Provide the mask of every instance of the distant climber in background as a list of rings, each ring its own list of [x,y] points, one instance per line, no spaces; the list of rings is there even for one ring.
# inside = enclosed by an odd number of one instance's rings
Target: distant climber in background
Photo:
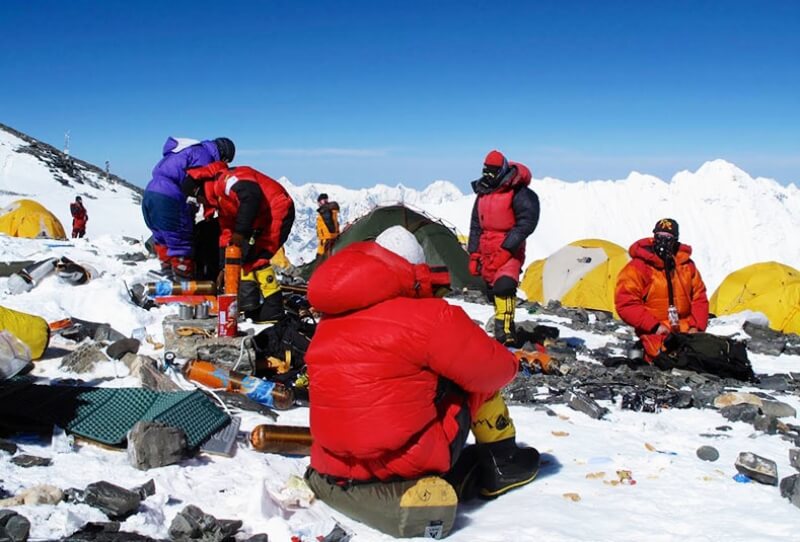
[[[218,212],[220,229],[219,246],[222,250],[229,245],[238,245],[241,249],[242,268],[239,289],[239,309],[255,322],[260,323],[279,320],[285,315],[280,284],[270,261],[283,245],[288,237],[295,218],[294,202],[283,186],[275,180],[250,167],[244,166],[229,168],[226,163],[219,161],[204,167],[190,169],[182,184],[184,196],[194,198],[207,209],[212,208]]]
[[[337,202],[333,201],[329,201],[329,196],[325,193],[320,193],[317,199],[319,205],[317,212],[316,230],[319,243],[317,251],[317,255],[323,255],[329,253],[332,243],[338,236],[340,232],[339,219],[339,206]]]
[[[673,332],[694,333],[705,331],[709,316],[709,305],[705,286],[700,274],[691,258],[692,248],[679,242],[679,225],[674,219],[665,218],[658,221],[653,230],[653,236],[636,241],[628,250],[632,260],[619,272],[615,293],[615,303],[618,314],[623,321],[632,326],[642,342],[645,360],[652,363],[661,351],[665,339]]]
[[[494,302],[495,310],[494,336],[500,342],[507,345],[516,344],[516,333],[514,319],[517,287],[522,266],[524,262],[526,241],[538,225],[540,210],[538,195],[528,187],[532,177],[529,169],[521,163],[509,162],[498,150],[492,150],[485,158],[481,177],[472,183],[472,187],[477,196],[472,212],[467,250],[470,254],[469,269],[471,274],[482,277],[488,286],[488,297]]]
[[[72,233],[71,238],[83,238],[86,233],[86,224],[88,220],[88,214],[82,202],[81,196],[76,196],[74,202],[70,204],[70,210],[73,220]]]
[[[142,210],[146,224],[153,234],[156,252],[161,263],[162,273],[177,279],[190,279],[194,277],[195,267],[193,244],[193,233],[197,208],[189,204],[181,191],[181,184],[185,177],[187,169],[204,166],[216,161],[231,162],[235,155],[235,145],[230,139],[223,137],[212,140],[199,141],[190,139],[169,137],[164,144],[162,152],[163,156],[153,169],[153,177],[146,187],[142,203]]]

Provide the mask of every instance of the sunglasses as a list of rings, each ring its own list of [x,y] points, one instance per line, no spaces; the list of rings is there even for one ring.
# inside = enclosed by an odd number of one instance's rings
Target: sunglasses
[[[483,175],[486,177],[493,179],[497,177],[501,170],[501,168],[494,166],[483,167]]]

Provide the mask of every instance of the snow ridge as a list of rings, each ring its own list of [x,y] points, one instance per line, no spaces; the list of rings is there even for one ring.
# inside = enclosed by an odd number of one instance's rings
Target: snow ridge
[[[800,231],[800,189],[793,184],[784,186],[772,179],[752,176],[728,161],[718,159],[707,162],[694,171],[680,171],[669,180],[633,171],[625,179],[566,182],[552,178],[534,179],[530,185],[541,201],[540,225],[527,242],[527,263],[549,255],[567,243],[584,238],[603,238],[627,247],[640,238],[649,236],[655,221],[666,216],[679,221],[682,241],[693,247],[693,256],[711,292],[730,272],[752,263],[774,260],[800,269],[800,244],[796,240]],[[122,234],[140,238],[150,237],[139,210],[142,190],[113,175],[107,181],[102,170],[0,124],[0,207],[24,196],[37,199],[57,215],[67,227],[70,223],[68,205],[78,193],[83,195],[89,214],[88,235]],[[294,184],[287,178],[279,178],[296,202],[296,220],[286,247],[289,259],[298,264],[315,258],[316,197],[323,192],[339,203],[342,226],[356,219],[376,206],[404,203],[451,224],[462,234],[467,234],[475,194],[464,194],[450,181],[437,180],[421,191],[399,185],[392,187],[381,184],[368,188],[352,189],[325,183]]]

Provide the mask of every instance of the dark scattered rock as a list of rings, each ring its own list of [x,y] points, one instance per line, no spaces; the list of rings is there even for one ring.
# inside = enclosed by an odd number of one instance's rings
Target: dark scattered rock
[[[713,407],[714,400],[718,394],[717,390],[715,388],[703,387],[691,391],[692,397],[693,405],[699,408],[709,408]]]
[[[761,375],[759,378],[759,382],[755,385],[762,389],[766,389],[776,391],[788,391],[792,389],[791,379],[788,375],[780,374],[775,374],[773,375]]]
[[[0,511],[0,541],[7,542],[27,542],[30,529],[30,521],[25,517],[12,510],[4,509]]]
[[[535,408],[535,410],[539,410],[544,412],[550,417],[557,417],[558,415],[557,413],[548,407],[544,406],[538,406],[533,408]]]
[[[52,459],[40,457],[25,454],[21,454],[11,458],[11,462],[20,467],[26,468],[39,466],[46,467],[52,465]]]
[[[133,488],[132,491],[135,491],[139,496],[141,500],[145,500],[146,498],[155,494],[156,490],[154,479],[150,479],[145,483],[140,486]]]
[[[715,428],[715,430],[720,431],[728,431],[732,430],[732,427],[727,425],[723,425]]]
[[[735,465],[737,471],[761,483],[769,485],[778,485],[777,464],[771,460],[757,455],[750,452],[741,452],[737,458]]]
[[[786,403],[780,402],[779,401],[763,400],[761,408],[762,412],[766,415],[779,418],[786,417],[796,417],[796,410],[791,406]]]
[[[141,500],[140,493],[128,490],[105,481],[100,481],[88,485],[83,493],[83,502],[100,510],[107,514],[110,519],[123,519],[135,513],[138,509]]]
[[[106,353],[110,358],[119,360],[127,353],[137,354],[140,346],[140,341],[133,338],[125,338],[114,342],[107,347]]]
[[[585,395],[579,392],[569,391],[566,396],[566,401],[567,405],[576,410],[585,414],[594,419],[602,419],[603,416],[609,412],[607,408],[601,406],[592,399]]]
[[[267,534],[262,533],[251,536],[243,541],[246,542],[269,542],[269,538]]]
[[[76,342],[81,342],[88,338],[98,341],[112,342],[125,338],[125,335],[114,329],[108,324],[88,321],[79,319],[73,317],[71,326],[58,333],[63,337]]]
[[[791,443],[795,446],[800,446],[800,435],[792,433],[784,433],[780,435],[781,439]]]
[[[83,526],[80,530],[65,538],[61,539],[61,542],[157,542],[153,538],[135,533],[120,531],[121,526],[119,522],[90,522]]]
[[[99,324],[94,332],[94,336],[93,338],[97,341],[113,342],[121,340],[125,338],[125,335],[114,329],[108,324]]]
[[[743,326],[744,331],[751,337],[747,344],[748,350],[757,353],[777,356],[784,352],[787,342],[786,335],[763,326],[750,322],[746,322]]]
[[[612,389],[598,389],[600,388],[592,390],[591,398],[595,400],[605,400],[612,401],[614,398],[614,393]]]
[[[123,356],[122,361],[129,367],[131,375],[139,379],[145,389],[156,391],[174,391],[181,390],[179,386],[163,372],[159,368],[156,360],[146,355],[136,355],[128,353]]]
[[[753,423],[760,412],[760,410],[758,406],[747,403],[741,403],[720,409],[720,414],[730,421],[742,421],[748,423]]]
[[[193,505],[189,505],[176,515],[171,524],[168,532],[171,540],[178,542],[200,541],[209,542],[221,542],[235,534],[242,527],[242,520],[218,520],[212,516],[204,513],[201,509]]]
[[[185,432],[179,428],[155,422],[148,422],[137,422],[129,432],[127,438],[127,450],[129,461],[136,469],[143,470],[178,463],[187,455],[187,444]]]
[[[719,459],[719,453],[717,449],[711,446],[704,445],[699,447],[696,451],[697,457],[705,461],[713,462]]]
[[[129,262],[133,263],[145,261],[148,259],[147,255],[140,252],[134,252],[132,253],[126,253],[118,255],[117,254],[117,258],[122,261],[127,263]]]
[[[796,470],[800,471],[800,448],[794,448],[789,450],[789,457],[790,465],[796,469]]]
[[[800,474],[796,474],[783,478],[780,482],[780,486],[781,496],[790,500],[793,505],[800,508]]]
[[[320,542],[349,542],[353,536],[353,533],[350,532],[343,528],[340,524],[336,523],[334,527],[328,534],[323,537],[318,537]]]
[[[761,431],[768,434],[776,434],[778,431],[779,420],[775,416],[758,415],[753,422],[753,425],[756,430]]]
[[[92,372],[97,362],[106,362],[108,359],[101,349],[101,344],[91,341],[82,344],[75,350],[63,358],[59,368],[76,373],[81,373]]]
[[[1,450],[10,454],[13,455],[17,452],[18,448],[16,444],[12,441],[5,439],[0,439],[0,450]]]

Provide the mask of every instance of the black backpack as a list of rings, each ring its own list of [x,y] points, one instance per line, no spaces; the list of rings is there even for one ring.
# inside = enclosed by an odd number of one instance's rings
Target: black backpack
[[[731,378],[743,381],[757,381],[748,357],[746,347],[743,342],[706,333],[685,334],[681,333],[673,333],[664,340],[664,351],[654,359],[654,364],[662,370],[670,370],[674,368],[712,374],[724,378]]]
[[[268,375],[259,375],[268,377],[274,381],[289,384],[306,369],[305,355],[316,328],[316,322],[301,319],[289,312],[286,317],[255,335],[254,340],[256,352],[260,359],[264,359],[269,356],[284,360],[288,354],[291,358],[290,370],[282,374],[275,374],[268,370]]]

